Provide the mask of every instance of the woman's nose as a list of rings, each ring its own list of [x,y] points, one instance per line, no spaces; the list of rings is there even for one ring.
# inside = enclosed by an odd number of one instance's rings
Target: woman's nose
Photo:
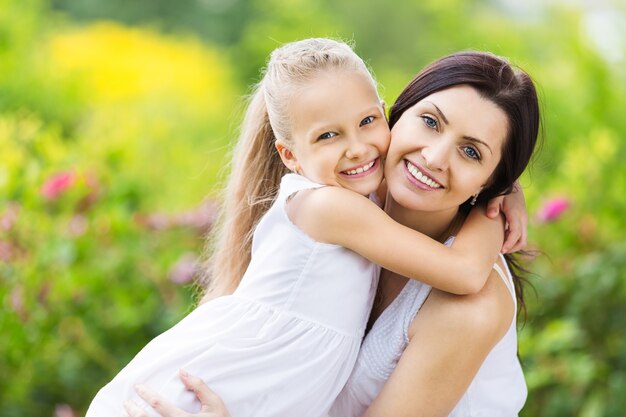
[[[447,169],[449,164],[450,158],[450,146],[441,141],[441,142],[427,146],[422,149],[422,155],[424,159],[426,167],[434,171],[443,171]]]

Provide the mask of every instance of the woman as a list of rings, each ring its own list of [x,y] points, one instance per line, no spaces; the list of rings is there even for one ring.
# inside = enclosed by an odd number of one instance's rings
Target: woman
[[[352,376],[330,411],[330,416],[467,416],[471,415],[504,416],[517,415],[525,400],[526,390],[517,356],[515,293],[521,301],[519,279],[511,276],[506,262],[502,258],[495,266],[485,286],[477,295],[454,296],[382,271],[379,286],[379,295],[371,314],[371,328],[364,341]],[[529,76],[511,67],[506,61],[489,54],[477,52],[461,52],[438,60],[419,73],[400,95],[390,112],[391,143],[385,164],[386,190],[385,210],[395,220],[441,241],[449,241],[455,234],[472,204],[482,204],[496,196],[511,192],[515,181],[526,167],[535,147],[539,126],[539,112],[536,92]],[[204,405],[202,416],[222,416],[228,414],[219,400],[199,381],[184,375],[183,382],[198,394]],[[173,410],[146,391],[142,391],[145,398],[164,416],[190,415]],[[436,188],[426,185],[432,181],[440,185]],[[133,409],[129,404],[130,415],[135,416]]]

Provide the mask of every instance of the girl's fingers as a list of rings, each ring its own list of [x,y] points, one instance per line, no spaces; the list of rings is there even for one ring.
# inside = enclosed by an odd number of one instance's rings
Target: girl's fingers
[[[136,385],[135,390],[139,396],[143,399],[156,411],[163,417],[182,417],[189,416],[189,414],[177,408],[155,392],[143,385]],[[146,413],[145,417],[149,417]]]
[[[500,196],[489,200],[489,201],[487,205],[487,217],[490,218],[495,218],[500,212],[501,205],[502,205],[504,200],[504,196]]]
[[[528,242],[528,219],[527,215],[523,218],[522,227],[522,236],[520,241],[521,247],[516,250],[521,250],[525,248],[527,246]]]
[[[520,221],[518,217],[514,217],[513,219],[507,219],[508,226],[507,229],[506,237],[505,241],[503,245],[503,253],[509,253],[512,247],[516,245],[521,235],[521,228]]]
[[[512,245],[509,249],[509,253],[516,252],[521,250],[525,248],[527,244],[527,226],[522,220],[520,227],[520,232],[519,237],[514,245]]]

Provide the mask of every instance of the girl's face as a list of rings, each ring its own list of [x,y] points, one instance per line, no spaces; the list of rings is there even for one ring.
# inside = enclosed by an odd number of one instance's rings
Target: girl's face
[[[383,169],[382,162],[389,146],[390,134],[382,104],[368,76],[360,72],[340,71],[330,71],[311,81],[297,93],[289,106],[292,135],[289,144],[276,144],[281,156],[288,168],[298,172],[311,180],[322,184],[340,186],[367,195],[377,189],[383,177]]]
[[[404,112],[391,131],[392,138],[385,166],[385,175],[389,191],[394,200],[402,206],[413,210],[428,211],[456,211],[460,205],[487,185],[490,177],[499,163],[508,128],[507,118],[504,112],[492,102],[480,96],[473,87],[462,85],[439,91],[423,99]]]

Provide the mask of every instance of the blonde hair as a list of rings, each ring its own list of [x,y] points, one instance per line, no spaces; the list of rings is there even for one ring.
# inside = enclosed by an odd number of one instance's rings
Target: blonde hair
[[[202,278],[210,297],[231,293],[236,289],[251,259],[252,234],[258,222],[274,202],[282,176],[288,172],[275,148],[276,140],[289,145],[291,131],[288,108],[297,91],[324,71],[336,70],[357,71],[368,75],[375,90],[376,83],[363,60],[346,43],[322,38],[313,38],[286,44],[272,52],[261,81],[256,85],[250,98],[234,153],[230,175],[225,190],[224,201],[216,224],[209,238],[208,248],[211,253]]]

